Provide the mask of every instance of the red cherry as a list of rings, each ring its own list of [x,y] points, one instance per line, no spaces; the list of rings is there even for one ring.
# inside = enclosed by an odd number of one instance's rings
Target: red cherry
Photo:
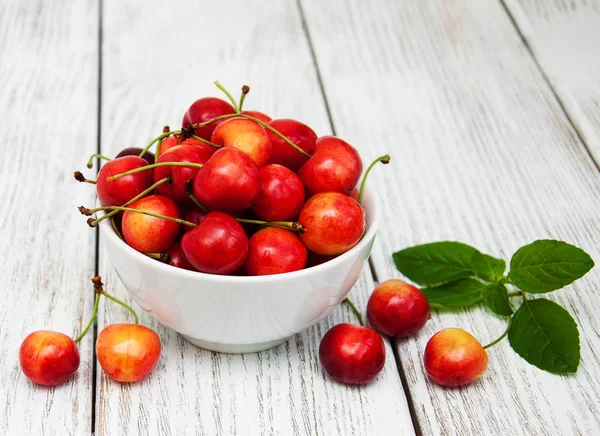
[[[298,221],[307,230],[300,234],[300,238],[307,248],[318,254],[329,255],[336,255],[344,253],[358,243],[365,230],[365,217],[364,210],[355,200],[348,196],[335,192],[317,194],[308,199],[301,211]]]
[[[159,157],[164,153],[174,147],[181,145],[182,141],[182,136],[172,135],[162,140],[162,141],[158,147],[156,153],[157,156]]]
[[[370,324],[377,330],[386,335],[396,337],[404,337],[414,335],[426,324],[430,313],[428,301],[421,291],[416,287],[401,280],[393,279],[382,282],[376,287],[369,299],[367,309],[367,317]]]
[[[306,189],[309,196],[321,192],[340,192],[349,196],[355,188],[362,172],[362,162],[356,149],[341,139],[331,136],[317,138],[316,145],[316,150],[312,157],[298,170],[298,174]]]
[[[192,265],[189,261],[185,256],[181,247],[181,242],[176,242],[166,251],[169,255],[170,261],[169,259],[169,264],[178,268],[190,270],[195,271],[194,267]]]
[[[198,271],[214,274],[230,274],[244,264],[248,251],[248,239],[241,225],[231,216],[221,212],[210,212],[197,227],[183,235],[181,245],[185,256]]]
[[[190,180],[194,178],[200,168],[193,167],[165,166],[167,167],[155,167],[153,170],[153,181],[156,182],[171,174],[171,183],[164,183],[157,188],[157,193],[168,197],[180,203],[190,203],[191,201],[185,189],[185,184]],[[200,164],[204,164],[213,155],[213,150],[209,145],[202,144],[202,146],[198,145],[181,145],[173,147],[162,153],[158,159],[158,163],[169,162],[187,162]]]
[[[254,162],[259,167],[263,166],[268,162],[271,155],[271,141],[264,128],[254,121],[244,118],[231,118],[223,122],[216,127],[211,138],[211,143],[237,149],[247,154]]]
[[[303,185],[298,176],[286,167],[275,164],[270,164],[259,169],[258,177],[260,185],[258,196],[252,207],[252,211],[261,219],[267,221],[287,221],[296,219],[305,201],[305,193]]]
[[[198,172],[194,178],[193,193],[204,206],[210,210],[222,211],[232,214],[239,213],[249,208],[255,201],[259,192],[258,168],[246,154],[234,148],[226,147],[216,151],[213,155]]]
[[[225,101],[218,98],[210,97],[205,97],[194,102],[188,109],[183,118],[182,127],[185,128],[195,123],[202,123],[222,115],[231,114],[235,113],[235,110],[232,105]],[[216,126],[222,122],[222,120],[220,120],[198,129],[195,129],[195,134],[200,137],[208,141],[209,141]]]
[[[385,347],[381,336],[373,329],[346,323],[333,326],[324,336],[319,347],[319,357],[321,364],[328,374],[333,377],[336,381],[347,384],[363,384],[367,383],[377,376],[385,364]]]
[[[113,324],[106,327],[99,333],[96,344],[96,352],[99,364],[108,375],[116,381],[125,382],[136,382],[147,376],[154,368],[159,360],[161,348],[160,339],[154,331],[144,326],[136,324]]]
[[[465,385],[478,379],[485,373],[488,363],[487,352],[475,338],[464,330],[456,328],[449,328],[440,331],[433,336],[427,344],[424,355],[424,365],[427,373],[432,380],[440,385],[449,387]]]
[[[75,343],[70,337],[64,334],[57,332],[41,330],[42,331],[36,331],[27,336],[20,347],[19,355],[20,365],[23,372],[32,382],[46,386],[56,386],[66,381],[75,373],[79,366],[80,362],[80,357]]]
[[[255,111],[242,111],[241,114],[248,115],[258,119],[263,122],[268,123],[272,120],[272,118],[261,112]]]
[[[251,276],[278,274],[300,270],[305,267],[307,259],[307,250],[298,237],[291,231],[275,227],[267,227],[256,232],[249,240],[249,251],[244,266],[245,271]]]
[[[291,140],[295,144],[308,153],[313,154],[315,150],[315,142],[317,139],[317,135],[311,128],[304,124],[291,119],[277,119],[269,122],[269,125]],[[268,135],[272,143],[272,150],[270,163],[280,164],[296,172],[308,159],[293,148],[270,130],[266,129]]]
[[[308,251],[307,268],[319,265],[329,261],[333,259],[338,256],[336,255],[323,255],[315,253],[311,251]]]
[[[106,180],[110,177],[133,169],[145,166],[149,164],[143,159],[137,156],[124,156],[112,160],[103,165],[98,174],[96,188],[97,194],[100,201],[103,206],[121,206],[151,186],[152,182],[152,170],[143,171],[125,176],[111,181]]]
[[[138,147],[130,147],[124,149],[117,154],[116,157],[117,158],[125,156],[139,156],[143,149]],[[155,156],[151,151],[146,151],[142,158],[149,164],[153,164],[155,161]]]
[[[179,233],[181,225],[179,223],[164,219],[146,215],[131,211],[124,211],[122,221],[122,234],[127,244],[136,250],[145,253],[156,253],[163,252],[169,248],[175,241]],[[167,197],[159,195],[152,195],[141,198],[127,207],[179,219],[180,213],[178,206],[173,200]]]
[[[185,220],[193,223],[197,225],[201,223],[204,219],[206,217],[207,213],[194,204],[189,205],[182,210],[183,218]],[[188,226],[184,226],[184,231],[190,231],[194,228]]]

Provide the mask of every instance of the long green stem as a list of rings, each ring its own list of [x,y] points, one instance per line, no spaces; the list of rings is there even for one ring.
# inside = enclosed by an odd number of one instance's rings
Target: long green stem
[[[74,342],[77,343],[84,337],[92,325],[96,316],[98,308],[100,297],[100,293],[96,293],[92,315],[86,326],[82,332],[74,339]]]
[[[193,193],[193,184],[192,180],[189,180],[184,186],[184,188],[188,196],[194,203],[197,206],[203,211],[208,213],[209,211],[199,200]]]
[[[511,318],[509,318],[508,324],[506,329],[500,337],[488,344],[483,347],[485,349],[487,349],[495,345],[507,336],[511,327],[512,320],[512,316]]]
[[[213,123],[217,121],[237,117],[246,118],[251,120],[259,124],[263,127],[269,130],[279,137],[290,146],[307,158],[311,158],[311,155],[299,147],[286,137],[267,123],[252,116],[245,114],[228,114],[219,116],[205,122],[192,124],[189,128],[197,129]]]
[[[240,110],[237,102],[230,92],[218,81],[215,81],[214,84],[224,93],[225,93],[231,102],[237,114],[241,111]]]
[[[350,299],[346,297],[343,301],[345,303],[350,307],[352,311],[358,319],[359,322],[361,326],[364,326],[364,323],[363,318],[360,312],[354,304]]]
[[[129,306],[125,303],[113,296],[109,294],[104,291],[102,291],[102,295],[120,305],[129,311],[132,315],[134,319],[134,323],[137,324],[139,323],[138,317],[135,311]]]
[[[89,159],[86,165],[86,167],[91,169],[93,166],[93,159],[96,158],[103,159],[107,161],[111,161],[112,160],[111,158],[101,154],[92,154]]]
[[[161,162],[140,167],[109,177],[106,180],[110,182],[125,176],[133,174],[151,169],[158,167],[173,166],[182,167],[201,168],[204,166],[201,164],[189,162]]]
[[[381,156],[373,161],[369,166],[366,171],[361,184],[359,192],[358,201],[359,204],[362,204],[367,179],[373,167],[379,162],[386,164],[390,162],[390,156],[386,154],[387,155]]]
[[[222,148],[222,145],[215,144],[200,137],[196,135],[192,135],[190,136],[198,141],[210,146],[210,147],[217,148],[217,149]]]
[[[243,104],[245,100],[246,96],[249,92],[250,90],[249,86],[245,85],[242,87],[242,91],[239,102],[239,112],[243,111],[242,110]]]
[[[192,227],[196,227],[197,225],[191,222],[184,220],[163,215],[150,212],[143,210],[132,208],[120,206],[106,206],[99,208],[96,208],[102,210],[107,210],[112,209],[122,211],[128,211],[138,213],[149,216],[175,222],[181,224]],[[87,220],[90,227],[95,227],[102,219],[95,220],[91,218]],[[104,218],[106,215],[105,216],[100,218]]]
[[[143,157],[147,151],[151,148],[153,144],[171,135],[178,135],[182,133],[182,131],[180,130],[176,130],[174,131],[164,132],[160,135],[152,140],[151,141],[141,152],[138,157]]]
[[[126,206],[132,203],[145,196],[151,192],[159,186],[163,184],[171,181],[171,177],[170,175],[158,181],[122,205]],[[113,210],[96,220],[95,224],[97,224],[105,219],[113,216],[119,212],[118,210]],[[102,210],[106,210],[103,206],[98,208],[88,210],[84,208],[86,215],[92,215],[92,214]],[[82,207],[80,210],[83,213]]]
[[[251,219],[235,218],[238,222],[243,223],[254,224],[264,226],[274,227],[278,227],[290,230],[295,232],[302,233],[306,232],[306,228],[297,222],[268,221],[252,220]]]

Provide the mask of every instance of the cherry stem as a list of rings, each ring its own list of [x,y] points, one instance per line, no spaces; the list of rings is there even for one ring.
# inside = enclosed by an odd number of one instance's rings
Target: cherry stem
[[[198,141],[210,146],[211,147],[216,148],[218,149],[224,147],[221,145],[215,144],[205,139],[198,136],[192,134],[191,137],[197,140]]]
[[[111,161],[112,160],[111,158],[101,154],[94,154],[92,155],[91,155],[86,165],[87,167],[87,168],[91,169],[93,166],[93,159],[96,158],[103,159],[107,161]]]
[[[225,93],[231,102],[236,112],[237,113],[241,112],[240,111],[238,104],[234,97],[232,95],[219,81],[215,81],[214,84],[224,93]]]
[[[188,180],[184,186],[184,188],[188,196],[194,203],[197,206],[203,211],[208,213],[209,211],[199,200],[193,193],[193,182],[190,178],[190,180]]]
[[[166,175],[168,176],[158,181],[145,190],[140,193],[122,205],[126,206],[145,196],[151,192],[159,186],[165,183],[171,183],[172,178],[171,175]],[[93,209],[87,209],[80,205],[79,209],[82,214],[90,216],[92,214],[105,209],[106,208],[101,207]],[[118,210],[114,210],[95,220],[94,226],[105,219],[113,216],[118,213]],[[116,227],[113,222],[113,228],[117,228]],[[116,233],[120,236],[119,232]]]
[[[82,182],[93,184],[94,184],[98,183],[96,181],[85,178],[85,176],[79,171],[75,171],[74,173],[74,177],[77,181]]]
[[[363,318],[360,312],[351,300],[347,297],[342,301],[345,303],[349,306],[354,314],[357,318],[361,326],[364,326],[364,323]]]
[[[84,337],[89,330],[95,319],[97,314],[99,305],[100,297],[103,296],[117,303],[125,308],[133,315],[135,324],[138,324],[138,317],[135,311],[129,306],[120,300],[105,292],[103,288],[103,284],[100,276],[97,276],[92,279],[94,285],[95,297],[93,312],[91,317],[83,331],[74,339],[74,342],[77,343]]]
[[[163,253],[144,253],[146,256],[164,263],[169,263],[171,259],[170,254],[165,252]]]
[[[239,112],[243,111],[242,110],[242,107],[245,100],[246,96],[249,92],[250,91],[250,87],[246,85],[243,85],[242,87],[242,91],[239,102]]]
[[[192,227],[196,227],[197,225],[189,221],[184,220],[167,216],[146,211],[122,206],[107,206],[98,208],[95,209],[106,210],[111,209],[119,211],[128,211],[138,213],[145,215],[167,220],[179,223],[188,226]],[[88,224],[90,227],[94,227],[100,222],[102,218],[106,217],[106,215],[97,220],[88,219]]]
[[[147,151],[151,148],[153,144],[159,141],[161,141],[165,138],[171,135],[178,135],[182,133],[182,131],[180,130],[174,130],[176,131],[172,131],[164,132],[160,135],[152,140],[141,152],[138,157],[143,157]]]
[[[243,223],[261,225],[267,227],[278,227],[290,230],[295,232],[302,233],[306,232],[306,228],[297,222],[270,221],[264,221],[247,219],[239,218],[235,218],[238,222]]]
[[[367,169],[364,176],[360,187],[358,199],[358,204],[362,204],[367,179],[373,167],[379,162],[384,164],[388,164],[391,160],[390,156],[386,154],[386,155],[379,157],[372,162]]]
[[[246,118],[251,120],[257,123],[263,127],[269,130],[279,137],[290,146],[307,158],[313,157],[282,134],[267,123],[252,116],[245,114],[238,113],[236,114],[228,114],[219,116],[205,122],[192,124],[189,128],[197,129],[213,123],[220,120],[232,118],[237,117]]]
[[[158,167],[172,166],[181,167],[201,168],[204,166],[201,164],[189,162],[162,162],[160,163],[150,164],[142,167],[136,168],[116,175],[106,178],[107,181],[111,182],[122,177]]]
[[[488,344],[482,347],[485,349],[487,349],[497,344],[498,343],[507,336],[511,327],[512,321],[512,317],[510,317],[508,323],[506,330],[504,331],[502,335],[495,340]]]

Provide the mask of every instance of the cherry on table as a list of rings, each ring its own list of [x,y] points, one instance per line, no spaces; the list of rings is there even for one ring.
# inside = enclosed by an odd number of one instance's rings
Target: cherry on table
[[[56,386],[65,382],[77,371],[80,363],[80,358],[77,347],[73,339],[62,333],[44,330],[40,330],[32,333],[26,337],[21,346],[19,352],[19,359],[21,368],[23,372],[32,382],[46,386]]]
[[[108,180],[108,178],[128,171],[147,166],[147,161],[137,156],[128,155],[114,159],[104,164],[101,168],[98,174],[96,186],[97,194],[101,204],[104,206],[121,206],[151,186],[152,182],[152,170],[146,170],[131,174],[112,180]]]
[[[308,126],[298,121],[291,119],[276,119],[269,122],[268,124],[309,154],[313,154],[315,150],[315,141],[318,139],[316,133]],[[266,129],[272,144],[272,149],[271,158],[269,163],[280,164],[295,172],[309,159],[293,148],[270,130]]]
[[[154,368],[158,362],[160,356],[161,346],[159,337],[153,330],[138,324],[111,324],[100,331],[96,344],[96,352],[99,364],[108,375],[116,381],[125,382],[136,382],[147,376]]]
[[[185,114],[182,121],[182,127],[185,128],[195,123],[202,123],[222,115],[231,114],[235,114],[235,108],[230,104],[222,99],[211,97],[205,97],[197,100],[191,105]],[[223,120],[220,120],[207,125],[201,128],[195,129],[195,134],[200,137],[208,141],[210,141],[213,131]]]
[[[460,386],[470,383],[478,379],[485,373],[488,363],[487,352],[479,342],[470,334],[462,329],[454,328],[447,328],[436,333],[427,343],[424,355],[424,365],[427,373],[432,380],[440,385],[449,387]]]
[[[319,359],[326,372],[336,380],[346,384],[363,384],[367,383],[376,377],[382,369],[385,363],[385,345],[380,335],[374,330],[370,328],[346,323],[336,325],[329,330],[322,339],[319,348]]]
[[[276,227],[267,227],[256,232],[248,241],[249,249],[244,266],[244,270],[251,276],[278,274],[300,270],[305,267],[307,259],[307,250],[295,233],[288,230]]]
[[[289,169],[281,165],[275,164],[269,164],[259,169],[258,176],[260,187],[258,196],[251,209],[260,219],[268,221],[281,221],[296,220],[305,201],[305,191],[302,183],[299,177]]]
[[[386,335],[394,337],[404,337],[414,335],[426,324],[430,313],[428,301],[422,292],[416,287],[401,280],[393,279],[382,282],[376,287],[369,299],[367,307],[367,318],[372,327]]]

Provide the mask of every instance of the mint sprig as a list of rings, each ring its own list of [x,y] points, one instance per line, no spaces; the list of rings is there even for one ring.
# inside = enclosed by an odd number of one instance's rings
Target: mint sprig
[[[460,242],[446,241],[425,244],[407,248],[392,254],[397,270],[414,282],[424,287],[422,291],[432,305],[453,308],[465,307],[483,302],[490,311],[500,316],[511,317],[507,330],[511,347],[525,360],[543,370],[555,373],[571,373],[577,370],[580,359],[579,329],[570,314],[557,303],[544,299],[529,300],[526,293],[538,294],[551,292],[565,287],[586,274],[595,265],[590,256],[581,249],[562,241],[550,240],[539,240],[520,248],[512,257],[509,272],[505,276],[506,262]],[[514,297],[521,297],[521,304],[515,312],[510,300]],[[507,286],[515,286],[519,291],[509,292]]]

